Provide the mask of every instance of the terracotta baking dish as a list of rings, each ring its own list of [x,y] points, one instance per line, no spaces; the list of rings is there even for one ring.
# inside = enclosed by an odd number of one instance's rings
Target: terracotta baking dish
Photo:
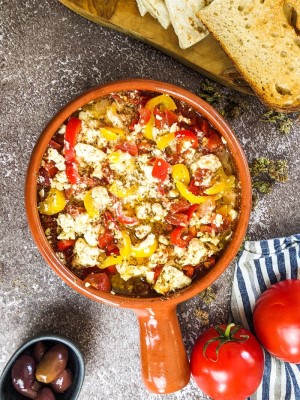
[[[34,239],[42,255],[53,270],[70,286],[77,291],[93,300],[115,306],[133,309],[137,316],[140,328],[140,343],[142,374],[145,386],[153,393],[170,393],[181,389],[189,382],[190,376],[189,364],[184,346],[176,313],[176,307],[178,303],[188,300],[212,284],[228,266],[239,249],[245,234],[248,223],[251,207],[251,181],[247,161],[240,145],[233,132],[219,114],[207,103],[195,95],[182,88],[158,81],[136,79],[114,82],[99,86],[89,90],[73,100],[58,112],[43,131],[34,148],[28,169],[25,190],[25,202],[29,225]],[[41,225],[37,208],[37,175],[44,152],[52,136],[71,114],[87,103],[111,93],[130,89],[147,90],[168,94],[189,104],[207,119],[223,136],[226,140],[235,162],[235,167],[240,180],[241,190],[240,216],[231,242],[214,267],[204,276],[190,286],[165,298],[149,298],[143,299],[126,297],[98,291],[84,286],[81,280],[59,261],[47,241]]]

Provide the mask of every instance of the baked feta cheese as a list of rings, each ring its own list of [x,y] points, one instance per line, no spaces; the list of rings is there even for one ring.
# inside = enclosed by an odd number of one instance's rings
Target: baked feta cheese
[[[73,252],[74,253],[74,257],[72,261],[72,265],[74,268],[91,267],[100,265],[99,258],[101,251],[98,247],[94,246],[90,246],[83,238],[80,238],[76,241]]]
[[[200,157],[198,160],[191,164],[190,168],[193,174],[198,168],[203,169],[207,169],[213,171],[211,172],[216,172],[218,169],[222,167],[222,165],[219,159],[216,155],[212,154],[208,154]]]
[[[183,288],[190,285],[192,280],[188,277],[180,270],[172,266],[164,266],[154,286],[155,291],[163,295],[175,290]]]

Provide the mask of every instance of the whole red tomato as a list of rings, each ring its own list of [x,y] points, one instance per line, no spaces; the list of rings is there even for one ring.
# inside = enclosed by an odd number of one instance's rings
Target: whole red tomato
[[[252,333],[241,327],[230,324],[224,324],[207,329],[198,339],[193,348],[191,358],[191,371],[194,379],[201,390],[215,400],[243,400],[254,393],[257,389],[262,379],[264,367],[264,357],[262,348]]]
[[[253,316],[254,329],[257,337],[265,349],[273,355],[282,360],[293,363],[300,363],[300,280],[292,279],[288,279],[275,284],[265,291],[258,299],[255,306]]]

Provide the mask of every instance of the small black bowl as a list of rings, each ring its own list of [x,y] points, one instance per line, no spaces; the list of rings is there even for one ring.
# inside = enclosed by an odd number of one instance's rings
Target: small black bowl
[[[33,347],[37,342],[42,341],[50,347],[56,344],[61,343],[65,345],[68,348],[69,354],[68,366],[71,370],[73,374],[73,382],[70,388],[61,394],[55,393],[55,400],[76,400],[78,397],[83,383],[85,367],[84,366],[84,361],[80,351],[72,341],[58,335],[48,334],[38,335],[24,343],[12,356],[2,372],[0,379],[0,400],[23,400],[27,398],[20,394],[19,394],[12,385],[11,371],[14,363],[21,354],[28,354]]]

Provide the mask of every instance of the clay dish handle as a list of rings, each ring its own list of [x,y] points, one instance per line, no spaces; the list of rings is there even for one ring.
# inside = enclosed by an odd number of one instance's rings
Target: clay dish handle
[[[162,394],[172,393],[181,389],[187,385],[190,379],[190,368],[184,345],[176,312],[176,305],[166,307],[162,304],[151,309],[145,309],[135,310],[139,322],[140,332],[140,342],[141,362],[142,378],[147,389],[153,393]]]

